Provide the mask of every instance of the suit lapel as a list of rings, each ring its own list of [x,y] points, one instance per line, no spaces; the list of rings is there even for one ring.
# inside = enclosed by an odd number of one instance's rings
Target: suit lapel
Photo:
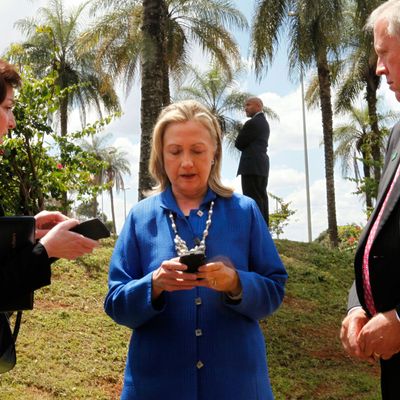
[[[400,161],[400,123],[397,123],[393,129],[387,150],[385,164],[384,172],[381,178],[376,205],[360,237],[359,244],[362,246],[366,240],[372,226],[378,215],[396,171]],[[400,177],[396,183],[388,200],[383,213],[378,227],[375,236],[377,235],[392,211],[399,197],[400,189]]]
[[[379,224],[377,228],[376,235],[378,235],[380,230],[384,225],[388,218],[392,212],[399,198],[400,190],[400,178],[398,178],[387,201],[386,205],[383,211]],[[390,154],[391,159],[388,166],[388,171],[390,176],[388,180],[384,182],[385,186],[384,195],[381,196],[379,200],[379,209],[386,197],[386,194],[392,182],[400,161],[400,144],[399,142],[391,156]]]

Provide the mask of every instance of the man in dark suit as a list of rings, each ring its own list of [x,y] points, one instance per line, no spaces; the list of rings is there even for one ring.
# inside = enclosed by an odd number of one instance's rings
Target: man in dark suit
[[[237,175],[241,175],[242,192],[255,200],[268,226],[269,223],[269,211],[268,204],[267,189],[269,170],[269,159],[267,153],[267,149],[270,130],[269,125],[263,112],[263,104],[260,98],[254,97],[246,99],[245,106],[246,115],[251,118],[245,122],[236,139],[234,146],[242,152],[237,173]]]
[[[387,400],[400,399],[399,381],[400,371],[400,122],[393,129],[390,136],[386,154],[384,167],[375,208],[360,238],[355,257],[355,282],[349,294],[348,315],[342,322],[341,337],[343,345],[349,354],[360,359],[369,360],[380,360],[381,368],[381,381],[382,399]],[[377,75],[385,75],[391,90],[395,92],[396,99],[400,102],[400,0],[391,0],[384,3],[373,12],[366,26],[374,31],[374,45],[378,58],[376,71]]]

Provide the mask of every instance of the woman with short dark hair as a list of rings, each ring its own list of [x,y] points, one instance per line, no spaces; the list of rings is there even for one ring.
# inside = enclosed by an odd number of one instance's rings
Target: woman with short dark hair
[[[14,297],[23,295],[50,284],[51,276],[51,264],[58,258],[74,259],[93,250],[99,243],[86,237],[68,230],[80,223],[76,220],[71,219],[58,212],[43,211],[35,216],[37,244],[28,244],[17,253],[12,255],[0,254],[1,259],[0,270],[0,310],[3,304],[7,304],[10,296]],[[7,132],[15,127],[16,122],[13,114],[14,98],[14,89],[20,86],[21,78],[14,66],[3,60],[0,60],[0,147]],[[0,313],[0,333],[2,324],[8,324],[5,315]],[[0,200],[0,217],[5,214]],[[0,364],[0,372],[2,369]]]

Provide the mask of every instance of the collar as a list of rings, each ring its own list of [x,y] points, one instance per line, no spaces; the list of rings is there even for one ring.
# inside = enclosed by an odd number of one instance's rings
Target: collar
[[[161,199],[161,203],[160,205],[163,209],[174,212],[178,215],[184,216],[182,212],[178,206],[175,198],[173,194],[171,186],[170,186],[164,191],[160,195]],[[209,203],[217,198],[217,194],[209,188],[208,189],[200,205],[199,209],[204,209],[208,208]]]
[[[255,118],[257,115],[263,114],[263,111],[260,111],[258,112],[251,117],[251,118]]]

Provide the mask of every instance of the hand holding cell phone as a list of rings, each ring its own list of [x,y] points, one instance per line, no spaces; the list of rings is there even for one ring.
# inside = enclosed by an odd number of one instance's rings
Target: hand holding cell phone
[[[181,256],[179,260],[180,263],[187,265],[188,269],[184,272],[194,273],[197,272],[199,267],[207,262],[205,254],[201,251],[192,251],[194,252],[189,252]]]
[[[102,238],[106,238],[110,236],[110,232],[103,222],[97,218],[89,219],[91,220],[84,221],[69,230],[83,235],[84,236],[94,240],[98,240]]]

